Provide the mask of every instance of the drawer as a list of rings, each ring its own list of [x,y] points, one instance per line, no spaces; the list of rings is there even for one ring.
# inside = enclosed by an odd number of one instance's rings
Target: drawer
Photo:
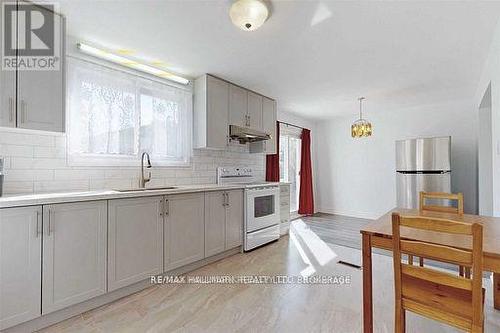
[[[288,206],[289,208],[290,204],[290,201],[288,200],[281,200],[280,203],[280,207],[282,208]]]
[[[289,210],[285,211],[283,210],[281,211],[280,212],[280,219],[290,219],[290,214]]]
[[[280,194],[289,194],[290,192],[290,186],[288,185],[283,185],[281,186],[280,187]]]
[[[274,240],[279,239],[280,235],[280,228],[278,223],[276,225],[260,230],[246,234],[245,243],[245,251],[247,251],[254,248],[267,243]]]

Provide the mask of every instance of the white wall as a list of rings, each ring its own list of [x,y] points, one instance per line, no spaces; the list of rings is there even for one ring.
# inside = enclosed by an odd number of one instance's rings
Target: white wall
[[[479,81],[474,102],[474,106],[477,113],[480,108],[483,97],[487,91],[491,83],[491,117],[492,123],[491,127],[492,145],[491,159],[492,167],[492,175],[491,179],[493,191],[493,216],[500,216],[500,128],[500,53],[500,24],[498,24],[490,47],[490,50]]]
[[[464,192],[466,212],[477,212],[477,150],[476,146],[477,124],[473,100],[467,100],[395,111],[370,110],[365,115],[373,124],[374,131],[372,138],[352,139],[350,133],[350,127],[357,114],[316,123],[316,135],[315,148],[317,159],[315,184],[316,182],[318,211],[367,218],[377,218],[396,206],[395,159],[395,141],[400,139],[437,136],[452,136],[452,192]]]

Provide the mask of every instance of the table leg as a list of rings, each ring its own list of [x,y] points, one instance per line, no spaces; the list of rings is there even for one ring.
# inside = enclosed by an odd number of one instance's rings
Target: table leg
[[[373,316],[372,293],[372,257],[371,240],[371,236],[366,234],[362,234],[362,254],[363,276],[363,333],[373,333]]]
[[[493,276],[493,283],[494,303],[494,308],[498,310],[500,310],[500,273],[494,273]]]

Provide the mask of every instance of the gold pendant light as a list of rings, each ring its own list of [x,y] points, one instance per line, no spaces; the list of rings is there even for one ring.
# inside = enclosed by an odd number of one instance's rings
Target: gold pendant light
[[[362,118],[362,101],[366,98],[364,97],[360,97],[359,99],[358,97],[359,103],[359,119],[354,122],[351,127],[351,135],[354,139],[355,138],[367,137],[372,135],[372,126],[370,122]]]

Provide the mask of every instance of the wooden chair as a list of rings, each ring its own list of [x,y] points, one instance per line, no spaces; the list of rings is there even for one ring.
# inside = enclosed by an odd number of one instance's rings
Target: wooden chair
[[[468,224],[456,221],[418,216],[407,217],[394,213],[392,217],[394,273],[395,285],[395,333],[405,332],[405,314],[407,310],[418,314],[450,325],[469,332],[483,332],[484,319],[483,312],[484,291],[482,287],[482,252],[483,230],[480,224]],[[401,227],[453,234],[472,236],[472,251],[460,250],[452,247],[420,241],[403,240],[400,235]],[[457,276],[445,272],[424,267],[409,265],[401,262],[401,253],[414,255],[472,268],[472,279]]]
[[[434,192],[425,192],[421,191],[419,194],[419,211],[432,211],[452,213],[463,215],[464,212],[463,195],[462,193],[452,194],[454,193]],[[437,199],[446,200],[457,201],[457,207],[449,206],[427,205],[426,202],[427,199]],[[464,276],[464,273],[467,274],[467,270],[462,267],[459,268],[460,276]],[[420,257],[419,260],[419,264],[422,268],[424,265],[424,258]],[[413,257],[408,255],[408,262],[413,265]]]
[[[419,192],[419,211],[432,211],[452,213],[458,214],[462,215],[464,212],[463,195],[462,193],[452,194],[454,193],[431,192]],[[429,205],[425,204],[427,199],[439,199],[446,200],[457,201],[457,207],[449,206]]]

